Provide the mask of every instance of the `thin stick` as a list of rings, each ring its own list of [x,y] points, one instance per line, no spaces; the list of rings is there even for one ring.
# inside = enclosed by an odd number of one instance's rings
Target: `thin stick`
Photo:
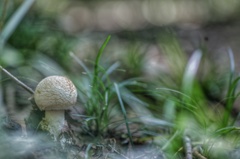
[[[7,75],[21,86],[27,91],[31,94],[34,94],[34,91],[29,87],[18,79],[13,75],[1,66],[0,65],[0,69]]]
[[[186,159],[192,159],[192,151],[191,140],[188,136],[184,136],[183,141],[184,139],[185,149],[186,155]]]
[[[205,157],[201,154],[195,149],[193,149],[193,155],[200,159],[208,159]]]

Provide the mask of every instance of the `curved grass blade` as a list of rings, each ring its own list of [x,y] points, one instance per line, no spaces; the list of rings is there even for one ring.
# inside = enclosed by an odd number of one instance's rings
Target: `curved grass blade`
[[[231,48],[228,48],[228,52],[230,64],[230,74],[229,79],[228,90],[226,98],[227,99],[226,102],[226,111],[224,112],[223,121],[222,127],[226,127],[228,124],[231,112],[233,108],[233,106],[235,99],[235,91],[239,82],[239,77],[234,80],[233,81],[235,70],[235,68],[234,55]]]
[[[137,82],[143,80],[143,78],[135,77],[137,78],[132,78],[125,80],[124,81],[119,83],[118,86],[121,88],[127,86],[139,86],[145,88],[146,86],[147,85],[140,82]]]
[[[228,52],[230,63],[230,69],[231,75],[232,77],[235,71],[235,67],[234,56],[231,48],[228,48]]]
[[[120,66],[120,63],[118,62],[116,62],[108,68],[104,74],[101,79],[102,79],[102,81],[106,80],[107,77],[115,70]]]
[[[172,89],[168,88],[155,88],[158,90],[164,90],[168,91],[179,94],[180,95],[185,98],[192,99],[190,96],[177,90]]]
[[[89,159],[90,150],[92,146],[92,143],[88,144],[88,145],[85,152],[85,159]]]
[[[163,120],[153,117],[143,116],[141,117],[140,115],[139,119],[143,120],[145,124],[149,125],[150,126],[166,127],[170,127],[172,128],[176,126],[172,123],[164,120]]]
[[[89,70],[86,66],[82,61],[83,60],[81,60],[72,52],[70,52],[69,55],[81,66],[90,78],[92,78],[91,74]]]
[[[182,88],[183,92],[187,94],[191,94],[192,92],[193,85],[194,79],[197,73],[201,59],[202,55],[202,52],[200,50],[196,50],[190,58],[185,70],[182,83]]]
[[[228,124],[229,120],[233,107],[234,101],[237,99],[235,98],[239,95],[235,95],[235,91],[240,80],[240,77],[237,77],[235,80],[230,83],[229,89],[227,95],[226,107],[226,111],[224,113],[223,119],[223,123],[222,127],[226,127]]]
[[[219,135],[227,134],[233,131],[239,131],[240,129],[240,127],[232,126],[227,126],[229,127],[225,127],[217,130],[215,133]]]
[[[163,109],[164,119],[169,122],[173,122],[175,120],[176,116],[176,111],[177,113],[176,109],[176,105],[175,102],[168,99],[167,99],[164,104],[163,107]]]
[[[23,3],[14,14],[8,22],[3,29],[3,30],[0,35],[0,50],[4,45],[5,43],[9,38],[25,15],[34,2],[36,0],[25,0]]]
[[[109,35],[106,40],[105,40],[103,44],[99,50],[96,58],[94,70],[93,84],[91,85],[93,85],[93,89],[96,88],[98,81],[97,83],[98,78],[99,68],[99,62],[103,52],[106,46],[110,40],[111,36]]]
[[[169,140],[162,146],[161,150],[164,151],[167,149],[175,138],[180,135],[180,131],[177,130]]]
[[[131,132],[130,131],[128,123],[128,120],[125,108],[121,97],[117,83],[114,83],[114,84],[118,98],[122,111],[122,112],[124,116],[126,127],[128,132],[128,136],[130,141],[130,144],[133,145]]]

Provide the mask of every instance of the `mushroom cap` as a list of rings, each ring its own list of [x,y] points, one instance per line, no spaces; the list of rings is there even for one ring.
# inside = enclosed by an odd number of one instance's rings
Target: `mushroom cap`
[[[61,76],[49,76],[40,81],[35,90],[34,96],[35,102],[41,111],[42,110],[63,110],[67,109],[75,104],[77,100],[77,92],[76,88],[72,82],[68,78]]]

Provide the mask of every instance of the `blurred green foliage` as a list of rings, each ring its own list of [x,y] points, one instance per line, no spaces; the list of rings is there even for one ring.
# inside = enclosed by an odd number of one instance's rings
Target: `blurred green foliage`
[[[219,68],[209,59],[210,52],[204,42],[197,45],[198,50],[190,54],[186,52],[174,27],[164,27],[152,26],[142,31],[135,31],[104,32],[88,30],[77,33],[70,33],[63,29],[59,23],[58,15],[62,5],[67,5],[61,8],[71,7],[76,1],[68,1],[71,5],[64,1],[39,1],[32,7],[13,33],[0,53],[0,65],[17,71],[21,75],[26,76],[25,80],[30,84],[36,85],[38,80],[44,76],[51,73],[69,75],[74,82],[79,92],[77,109],[68,114],[69,125],[74,124],[76,139],[99,137],[100,142],[102,138],[113,138],[117,140],[117,144],[123,146],[130,143],[134,145],[139,143],[143,145],[153,144],[168,158],[184,158],[186,154],[184,146],[184,137],[189,136],[191,140],[191,146],[204,156],[211,158],[227,158],[231,152],[239,147],[238,126],[239,119],[231,114],[234,110],[234,103],[239,95],[238,88],[239,78],[234,68],[231,72],[229,81],[229,73],[221,74],[213,72]],[[24,1],[6,1],[0,1],[0,21],[1,30],[19,5]],[[205,1],[213,6],[212,12],[222,18],[221,14],[216,13],[221,12],[224,17],[222,9],[231,13],[225,1]],[[36,121],[41,120],[43,113],[33,109],[28,125],[34,131],[40,132]],[[155,59],[157,65],[163,65],[166,70],[151,66],[148,71],[145,66]],[[156,48],[156,53],[149,62],[146,58],[152,45]],[[111,33],[113,38],[109,43],[110,37],[103,43],[104,37]],[[6,142],[4,132],[1,132],[0,142]],[[51,9],[42,7],[52,3],[56,5]],[[93,141],[89,141],[86,149],[90,149]],[[24,107],[22,101],[17,99],[18,105]],[[48,69],[39,69],[42,65]],[[77,52],[69,55],[72,50]],[[233,64],[234,58],[228,63]],[[229,71],[227,66],[224,73]],[[1,85],[5,84],[2,78]],[[96,1],[91,1],[92,6]],[[1,148],[6,149],[4,144]],[[100,49],[98,53],[94,50]],[[85,53],[85,46],[88,45]],[[85,55],[87,51],[90,55]],[[160,58],[159,62],[155,58]],[[153,70],[154,75],[150,74]]]

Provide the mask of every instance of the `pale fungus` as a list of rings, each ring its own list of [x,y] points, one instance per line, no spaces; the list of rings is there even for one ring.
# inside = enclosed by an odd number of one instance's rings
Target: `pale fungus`
[[[65,111],[75,104],[77,100],[77,92],[76,88],[72,82],[67,78],[62,76],[49,76],[40,81],[35,90],[34,97],[36,105],[38,106],[40,110],[44,110],[45,112],[45,116],[46,128],[54,137],[55,141],[60,133],[65,123],[65,119],[64,115]]]

